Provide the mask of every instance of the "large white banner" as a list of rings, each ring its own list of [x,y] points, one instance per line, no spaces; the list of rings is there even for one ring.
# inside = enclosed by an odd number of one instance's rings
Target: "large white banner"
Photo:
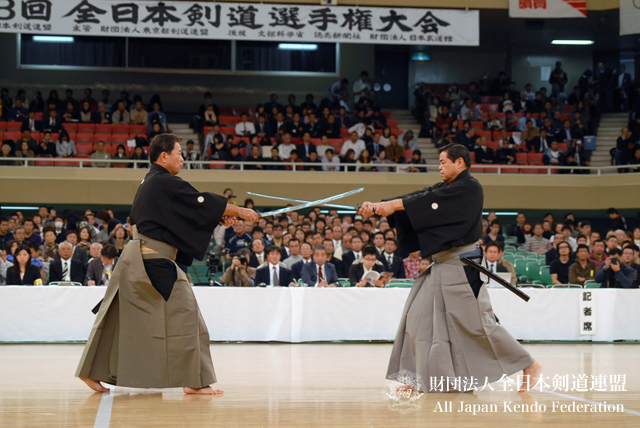
[[[393,44],[460,45],[479,46],[479,11],[436,9],[384,8],[350,6],[296,5],[269,4],[156,1],[74,0],[0,0],[0,32],[43,34],[175,38],[252,40],[267,41],[372,43]]]
[[[586,18],[587,14],[586,4],[586,0],[509,0],[509,14],[511,18],[543,18],[547,19],[552,18]],[[621,0],[621,3],[625,1],[632,1],[630,0]]]
[[[640,0],[620,0],[620,35],[639,34],[640,32]]]

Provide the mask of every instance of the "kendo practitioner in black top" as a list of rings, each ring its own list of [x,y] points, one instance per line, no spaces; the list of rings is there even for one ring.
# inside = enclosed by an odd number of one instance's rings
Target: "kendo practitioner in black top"
[[[394,380],[394,375],[404,370],[420,375],[427,385],[408,385],[402,389],[417,389],[423,392],[445,392],[464,389],[462,381],[458,386],[445,382],[446,390],[432,389],[430,379],[473,379],[475,383],[493,382],[524,369],[521,392],[532,388],[539,381],[541,366],[496,320],[484,281],[478,271],[464,265],[459,256],[477,250],[482,228],[483,189],[479,182],[470,175],[471,158],[467,148],[456,143],[442,147],[439,157],[441,182],[419,191],[378,203],[364,202],[360,211],[365,216],[377,215],[386,216],[398,232],[399,246],[398,252],[401,256],[420,249],[423,258],[428,258],[433,262],[415,281],[405,306],[391,356],[387,377]]]
[[[152,140],[149,150],[150,170],[141,183],[133,203],[131,214],[133,237],[124,250],[113,273],[76,373],[92,390],[109,391],[100,382],[121,386],[140,388],[162,388],[183,387],[185,393],[200,394],[222,394],[210,387],[216,380],[209,349],[209,335],[184,269],[191,264],[194,258],[203,259],[215,227],[220,223],[230,226],[237,222],[237,217],[253,222],[258,220],[258,215],[252,210],[228,204],[226,198],[209,192],[200,192],[177,176],[183,165],[180,137],[170,134],[160,134]]]

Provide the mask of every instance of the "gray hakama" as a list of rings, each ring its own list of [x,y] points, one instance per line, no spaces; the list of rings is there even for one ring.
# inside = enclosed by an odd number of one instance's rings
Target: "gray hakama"
[[[404,369],[421,376],[424,383],[424,392],[429,392],[432,378],[439,379],[455,378],[468,379],[474,378],[476,385],[483,386],[485,382],[493,382],[522,370],[535,362],[530,354],[501,326],[497,324],[486,286],[482,285],[476,298],[465,273],[464,266],[458,255],[477,249],[477,243],[436,253],[432,257],[433,262],[429,269],[416,279],[406,303],[394,344],[387,374],[388,378]],[[444,390],[438,387],[437,392],[447,392],[446,380]]]

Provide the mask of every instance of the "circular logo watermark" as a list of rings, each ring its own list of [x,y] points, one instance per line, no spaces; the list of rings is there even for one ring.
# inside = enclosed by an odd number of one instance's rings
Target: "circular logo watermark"
[[[382,394],[389,409],[404,414],[421,409],[425,398],[425,386],[421,376],[413,373],[407,370],[402,370],[399,372],[391,375],[386,381],[382,390]]]

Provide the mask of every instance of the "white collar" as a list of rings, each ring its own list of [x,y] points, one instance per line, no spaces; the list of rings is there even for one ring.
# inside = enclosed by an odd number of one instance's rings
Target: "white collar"
[[[279,270],[279,263],[278,265],[274,265],[270,263],[269,262],[269,266],[270,270],[274,270],[272,269],[275,268]]]

